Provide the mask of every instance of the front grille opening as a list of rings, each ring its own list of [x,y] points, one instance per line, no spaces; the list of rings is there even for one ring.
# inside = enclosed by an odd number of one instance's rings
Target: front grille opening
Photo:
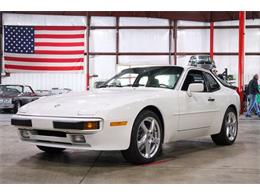
[[[55,131],[41,130],[34,130],[34,134],[43,136],[47,136],[62,137],[66,137],[66,133],[64,132]]]

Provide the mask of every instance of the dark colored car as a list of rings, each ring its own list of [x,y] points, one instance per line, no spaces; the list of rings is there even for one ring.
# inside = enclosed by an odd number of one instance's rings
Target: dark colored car
[[[18,111],[19,107],[20,107],[39,98],[39,96],[37,96],[31,87],[26,85],[0,85],[0,110],[4,110],[5,111],[9,110],[15,113]]]

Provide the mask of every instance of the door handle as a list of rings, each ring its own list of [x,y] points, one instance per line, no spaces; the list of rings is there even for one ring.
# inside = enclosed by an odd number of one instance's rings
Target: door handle
[[[215,99],[210,97],[208,100],[208,101],[213,102],[215,101]]]

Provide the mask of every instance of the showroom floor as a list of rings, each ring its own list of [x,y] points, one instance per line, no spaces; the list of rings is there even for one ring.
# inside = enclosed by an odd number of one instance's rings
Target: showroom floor
[[[52,156],[45,154],[32,145],[20,142],[17,134],[14,128],[10,126],[10,114],[0,114],[0,183],[260,183],[260,119],[255,118],[248,120],[240,119],[239,135],[236,144],[226,147],[218,147],[214,145],[209,137],[191,140],[181,141],[164,146],[164,151],[159,160],[155,163],[139,166],[134,166],[127,163],[122,157],[120,152],[75,151],[69,150],[57,156]]]

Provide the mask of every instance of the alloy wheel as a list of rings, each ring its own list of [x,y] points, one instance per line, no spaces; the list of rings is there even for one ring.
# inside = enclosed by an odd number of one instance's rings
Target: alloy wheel
[[[147,117],[141,122],[138,128],[137,135],[137,143],[138,149],[140,153],[143,157],[148,159],[153,157],[156,153],[158,150],[160,146],[161,135],[160,131],[160,127],[158,122],[155,118],[151,117]]]

